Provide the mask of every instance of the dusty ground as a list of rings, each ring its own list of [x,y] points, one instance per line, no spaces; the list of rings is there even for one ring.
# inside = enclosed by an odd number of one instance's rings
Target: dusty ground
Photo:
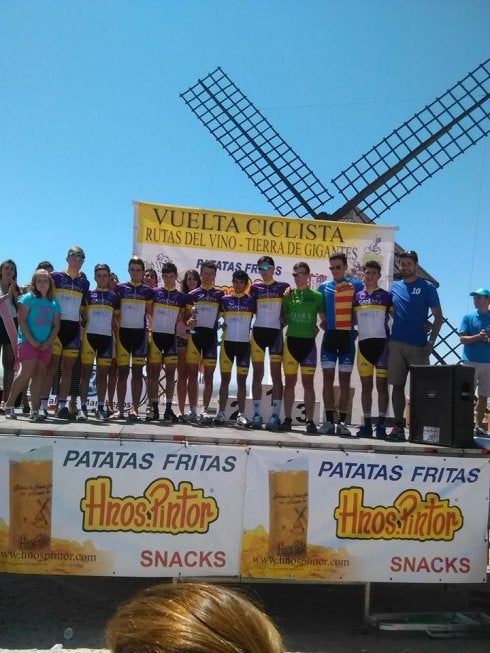
[[[38,576],[0,574],[0,652],[47,651],[57,643],[63,644],[63,653],[73,650],[94,653],[104,649],[104,626],[119,603],[149,584],[148,580],[132,578],[98,578]],[[450,640],[432,639],[424,633],[407,634],[380,632],[363,626],[364,585],[257,584],[240,586],[261,602],[283,633],[290,651],[364,653],[444,653],[450,650],[459,653],[488,653],[490,646],[488,638]],[[490,585],[400,585],[374,584],[371,588],[371,613],[392,612],[490,611]],[[74,632],[70,640],[63,637],[68,628]]]

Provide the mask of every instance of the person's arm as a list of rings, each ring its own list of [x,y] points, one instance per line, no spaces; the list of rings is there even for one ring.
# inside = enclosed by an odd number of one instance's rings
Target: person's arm
[[[320,329],[325,330],[326,326],[326,316],[324,312],[320,311],[318,314],[320,319],[320,322],[318,326],[316,326],[316,330],[315,335],[317,335],[318,334]]]
[[[431,309],[434,319],[429,336],[428,341],[433,347],[438,336],[443,323],[443,316],[441,306],[433,307]]]
[[[148,300],[150,301],[146,301],[145,308],[145,315],[146,327],[148,331],[152,330],[153,305],[153,300]]]
[[[20,291],[15,280],[13,278],[10,282],[9,291],[8,289],[8,294],[16,307],[17,307],[17,303],[20,293]]]
[[[288,318],[287,307],[289,300],[291,288],[288,288],[288,293],[284,295],[282,299],[281,306],[280,321],[282,330],[287,326],[288,322]]]
[[[478,342],[482,342],[490,343],[490,338],[483,328],[479,333],[472,335],[460,334],[460,344],[467,345],[474,344]]]
[[[40,349],[41,343],[37,340],[36,340],[31,332],[27,323],[27,317],[30,309],[29,305],[24,304],[20,302],[18,309],[18,322],[21,329],[27,341],[30,345],[36,349]]]
[[[88,306],[82,304],[80,308],[80,324],[83,329],[87,324],[88,320]]]

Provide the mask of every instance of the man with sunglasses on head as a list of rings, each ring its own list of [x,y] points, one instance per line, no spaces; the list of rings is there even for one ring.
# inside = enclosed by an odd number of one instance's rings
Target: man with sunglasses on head
[[[81,311],[86,302],[89,289],[89,282],[81,271],[85,258],[84,250],[79,246],[69,248],[66,259],[68,266],[65,271],[51,273],[55,289],[54,296],[61,308],[60,330],[53,344],[51,359],[47,371],[41,401],[41,411],[47,411],[49,393],[61,356],[61,374],[59,382],[59,388],[56,417],[62,419],[70,420],[70,413],[66,404],[71,382],[73,369],[78,358],[81,342]]]
[[[274,280],[275,265],[274,260],[269,256],[261,256],[257,262],[258,269],[263,281],[252,284],[250,294],[256,301],[256,315],[251,338],[251,355],[253,372],[252,389],[253,409],[252,428],[261,428],[263,421],[261,407],[264,370],[265,350],[269,349],[270,372],[272,383],[272,412],[267,423],[267,430],[276,431],[280,428],[280,414],[282,402],[283,390],[282,373],[281,369],[283,349],[283,338],[281,318],[281,311],[282,299],[289,283]]]
[[[346,277],[348,267],[345,253],[333,253],[329,258],[329,266],[333,279],[320,285],[318,290],[323,296],[326,319],[326,329],[323,339],[321,353],[321,361],[323,372],[323,397],[326,421],[319,429],[320,434],[330,435],[351,436],[351,431],[345,426],[350,390],[350,382],[355,356],[355,342],[352,315],[353,300],[355,293],[363,290],[363,284],[360,280],[350,279]],[[336,426],[334,422],[335,401],[334,396],[334,382],[337,363],[338,367],[339,388],[338,409],[339,417]]]
[[[404,251],[399,256],[399,265],[401,280],[393,283],[391,290],[393,299],[394,315],[391,336],[389,343],[388,370],[388,383],[393,386],[392,393],[392,402],[395,424],[390,434],[385,437],[388,442],[405,442],[404,420],[405,402],[405,387],[410,365],[429,365],[431,352],[443,322],[443,316],[437,291],[433,283],[417,277],[418,257],[416,251]],[[432,325],[427,330],[429,310],[431,311],[434,319]]]

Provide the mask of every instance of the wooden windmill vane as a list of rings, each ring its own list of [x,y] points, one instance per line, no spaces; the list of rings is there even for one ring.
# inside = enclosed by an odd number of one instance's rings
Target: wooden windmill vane
[[[340,207],[329,213],[324,208],[334,197],[302,159],[283,139],[270,123],[220,67],[198,81],[180,96],[187,105],[280,215],[304,218],[374,222],[394,205],[488,134],[490,130],[490,58],[375,145],[332,180],[342,202]],[[446,318],[433,352],[436,362],[443,363],[454,358],[459,342],[456,330]],[[437,283],[429,273],[421,268],[421,275]],[[404,249],[396,244],[395,254]],[[395,255],[395,275],[398,267]]]

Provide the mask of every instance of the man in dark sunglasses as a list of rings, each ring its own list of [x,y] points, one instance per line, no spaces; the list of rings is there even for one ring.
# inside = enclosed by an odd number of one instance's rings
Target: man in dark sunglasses
[[[323,397],[325,413],[325,423],[319,428],[319,433],[329,435],[351,436],[351,432],[345,424],[346,420],[350,390],[350,380],[354,362],[355,352],[355,344],[352,314],[353,296],[363,288],[363,283],[358,280],[347,278],[347,259],[344,253],[334,253],[329,258],[329,268],[332,275],[332,280],[321,284],[318,289],[323,296],[327,325],[323,339],[321,354],[321,361],[323,372]],[[335,371],[338,363],[339,394],[338,403],[338,421],[336,425],[334,416],[335,410],[334,388]]]
[[[253,370],[252,392],[253,406],[252,428],[262,428],[262,412],[261,408],[262,394],[262,384],[264,373],[265,350],[269,349],[270,373],[272,384],[272,412],[267,423],[267,430],[278,431],[280,424],[280,414],[283,392],[282,374],[281,369],[283,349],[283,339],[281,317],[281,304],[285,291],[290,285],[285,282],[274,280],[275,265],[274,260],[269,256],[263,256],[258,259],[257,266],[263,281],[252,284],[250,294],[256,301],[256,315],[251,338],[251,355]]]

